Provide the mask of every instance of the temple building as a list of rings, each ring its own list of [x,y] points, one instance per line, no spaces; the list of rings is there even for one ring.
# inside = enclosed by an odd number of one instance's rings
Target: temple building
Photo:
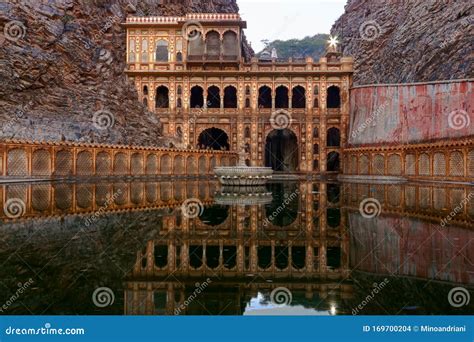
[[[337,173],[342,167],[341,148],[347,140],[346,134],[349,120],[349,90],[352,82],[353,62],[352,58],[342,56],[333,49],[317,62],[308,57],[285,60],[278,58],[276,51],[269,53],[270,58],[247,57],[244,52],[243,41],[243,30],[247,25],[238,14],[188,14],[183,17],[128,17],[124,25],[127,30],[127,75],[134,83],[142,102],[160,118],[165,134],[181,138],[185,147],[236,151],[244,147],[248,155],[247,164],[257,166],[271,166],[275,171],[326,174]]]

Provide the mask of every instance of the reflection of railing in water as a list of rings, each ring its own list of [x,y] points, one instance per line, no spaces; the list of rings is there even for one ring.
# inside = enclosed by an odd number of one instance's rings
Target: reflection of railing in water
[[[213,201],[212,197],[217,186],[217,182],[201,180],[187,181],[181,181],[143,182],[139,181],[127,182],[123,181],[107,183],[53,183],[13,184],[0,186],[0,196],[3,210],[0,210],[0,219],[33,219],[52,216],[63,216],[69,214],[82,214],[100,211],[142,210],[148,208],[171,208],[180,206],[186,198],[200,198],[203,205],[210,205]],[[23,206],[21,214],[17,217],[10,216],[6,207],[11,200]]]
[[[347,220],[351,238],[351,268],[377,274],[384,274],[447,281],[458,283],[473,283],[472,275],[474,271],[472,262],[474,258],[472,245],[474,241],[474,201],[474,187],[451,184],[436,185],[428,184],[398,184],[394,185],[378,184],[356,184],[344,184],[343,193],[344,210],[348,211]],[[364,217],[361,212],[360,205],[363,200],[369,198],[371,203],[380,203],[380,208],[374,209],[378,217]],[[445,225],[440,223],[452,214],[451,218]]]
[[[161,238],[155,241],[151,240],[143,251],[137,252],[137,260],[130,276],[133,279],[151,279],[171,274],[175,276],[194,277],[218,276],[225,278],[237,278],[257,274],[278,278],[295,279],[309,278],[328,279],[337,279],[348,276],[349,252],[348,235],[341,240],[332,238],[312,239],[308,241],[294,241],[290,239],[283,242],[275,238],[257,239],[255,235],[245,238],[241,235],[235,238],[219,238],[207,236],[186,238],[186,236],[175,238],[169,236]]]
[[[393,185],[375,184],[362,184],[352,183],[343,185],[344,193],[343,195],[344,203],[350,210],[358,211],[361,202],[367,198],[375,198],[381,205],[381,215],[386,214],[396,214],[406,217],[410,217],[433,221],[438,224],[451,213],[455,211],[456,215],[450,220],[451,224],[470,228],[474,227],[474,186],[463,186],[451,184],[436,185],[426,184],[397,184]]]
[[[186,175],[208,175],[212,173],[215,166],[224,165],[235,165],[236,159],[235,153],[231,152],[207,150],[184,150],[168,148],[133,147],[110,145],[68,143],[35,143],[10,141],[12,142],[0,142],[0,176],[7,178],[51,178],[84,177],[96,176],[100,177],[121,176]]]

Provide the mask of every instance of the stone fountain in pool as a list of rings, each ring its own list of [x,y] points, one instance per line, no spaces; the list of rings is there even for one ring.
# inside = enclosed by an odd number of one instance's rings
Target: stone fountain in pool
[[[268,180],[272,178],[273,170],[269,167],[261,167],[247,166],[245,163],[246,152],[242,149],[239,154],[239,160],[237,166],[216,167],[214,171],[221,184],[228,186],[260,186],[265,184]]]

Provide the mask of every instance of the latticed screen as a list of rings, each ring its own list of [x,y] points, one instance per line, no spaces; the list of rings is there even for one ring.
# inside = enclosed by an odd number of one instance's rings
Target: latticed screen
[[[416,188],[413,186],[407,186],[405,189],[405,205],[409,208],[415,208],[416,206]]]
[[[450,210],[452,210],[462,202],[464,198],[464,190],[462,189],[452,189],[449,193]]]
[[[361,155],[359,158],[359,174],[365,175],[369,174],[369,159],[367,155]]]
[[[446,159],[444,154],[442,153],[435,153],[433,162],[434,174],[436,176],[445,176],[446,174]]]
[[[127,184],[123,183],[118,183],[120,184],[114,185],[114,190],[115,204],[120,205],[124,205],[127,203],[128,195],[128,189]]]
[[[39,150],[34,151],[32,157],[32,175],[35,176],[47,176],[51,175],[51,159],[50,152],[47,150],[43,149],[39,149]]]
[[[130,190],[130,197],[133,204],[137,205],[142,203],[144,199],[144,184],[142,183],[131,183]]]
[[[161,163],[161,172],[164,174],[170,174],[171,172],[171,158],[169,155],[165,155],[161,157],[160,165]]]
[[[107,199],[111,197],[112,193],[112,186],[108,184],[98,184],[96,187],[96,205],[101,206],[105,206],[107,202]]]
[[[84,185],[78,184],[76,190],[76,203],[78,207],[85,209],[89,209],[92,205],[93,195],[92,197],[93,189],[91,185]]]
[[[18,199],[26,203],[27,199],[27,188],[22,186],[10,185],[12,186],[8,186],[5,188],[6,196],[6,200],[13,199]]]
[[[22,149],[13,149],[8,152],[8,168],[7,175],[12,176],[28,176],[28,163],[27,158],[26,151]]]
[[[468,175],[474,177],[474,150],[470,150],[468,154]]]
[[[455,151],[450,153],[450,158],[449,167],[450,171],[449,172],[450,176],[463,176],[464,172],[464,160],[462,152],[458,151]]]
[[[384,175],[385,168],[384,161],[384,156],[380,154],[377,154],[373,156],[372,169],[372,174],[377,175]]]
[[[156,155],[154,154],[149,154],[146,158],[146,174],[151,175],[156,174],[158,171],[158,159]]]
[[[445,189],[439,188],[433,188],[433,204],[435,209],[438,210],[442,210],[446,208],[446,193]]]
[[[109,175],[111,172],[111,158],[108,152],[99,152],[96,157],[96,174],[99,175]]]
[[[187,173],[190,174],[196,174],[197,172],[197,165],[196,158],[189,156],[186,160],[186,165]],[[229,162],[226,158],[226,164],[230,163]]]
[[[132,174],[143,174],[143,155],[140,153],[133,153],[131,157],[131,168]]]
[[[92,153],[88,151],[83,151],[79,153],[78,153],[77,157],[76,170],[77,175],[85,176],[92,175],[93,171]]]
[[[426,176],[430,175],[430,159],[428,154],[427,154],[424,153],[419,156],[418,167],[418,174],[421,175],[426,175]]]
[[[72,206],[73,193],[73,189],[71,184],[58,184],[54,186],[55,200],[55,204],[56,208],[63,210],[67,210],[71,208]]]
[[[350,166],[349,173],[352,174],[357,174],[357,156],[353,155],[352,155],[350,159]]]
[[[174,160],[174,168],[173,173],[176,174],[184,174],[185,172],[184,158],[181,156],[177,156]]]
[[[396,207],[400,206],[401,199],[401,195],[402,191],[401,190],[401,186],[389,186],[387,189],[389,195],[388,198],[388,202],[390,206],[392,206]]]
[[[389,156],[388,161],[388,173],[392,175],[401,175],[402,171],[401,158],[398,154],[393,154]]]
[[[384,193],[385,195],[384,186],[382,185],[375,185],[370,189],[374,192],[370,194],[372,195],[370,196],[374,197],[377,201],[378,199],[379,203],[384,204],[385,202],[385,198]]]
[[[114,174],[119,175],[124,175],[128,173],[127,161],[127,157],[125,153],[116,153],[114,159],[114,166],[113,168]]]
[[[156,202],[158,199],[157,183],[146,183],[145,188],[146,201],[150,203]]]
[[[51,205],[50,194],[50,186],[46,184],[36,184],[32,185],[32,189],[31,204],[33,210],[41,212],[45,211],[49,209]]]
[[[407,154],[406,156],[405,163],[405,171],[407,175],[411,175],[414,176],[416,172],[416,159],[415,155],[411,154]]]
[[[419,201],[418,201],[420,209],[421,208],[427,208],[430,206],[431,200],[431,193],[430,188],[426,187],[420,187],[419,190]]]

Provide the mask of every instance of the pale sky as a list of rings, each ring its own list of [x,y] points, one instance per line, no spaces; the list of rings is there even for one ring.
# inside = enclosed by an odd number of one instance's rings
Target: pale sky
[[[303,38],[306,36],[312,36],[318,33],[329,33],[331,28],[334,23],[344,11],[344,6],[348,0],[237,0],[240,10],[241,17],[247,21],[246,38],[250,41],[255,52],[259,52],[264,46],[261,42],[262,39],[267,39],[271,41],[278,39],[285,40],[295,38]]]

